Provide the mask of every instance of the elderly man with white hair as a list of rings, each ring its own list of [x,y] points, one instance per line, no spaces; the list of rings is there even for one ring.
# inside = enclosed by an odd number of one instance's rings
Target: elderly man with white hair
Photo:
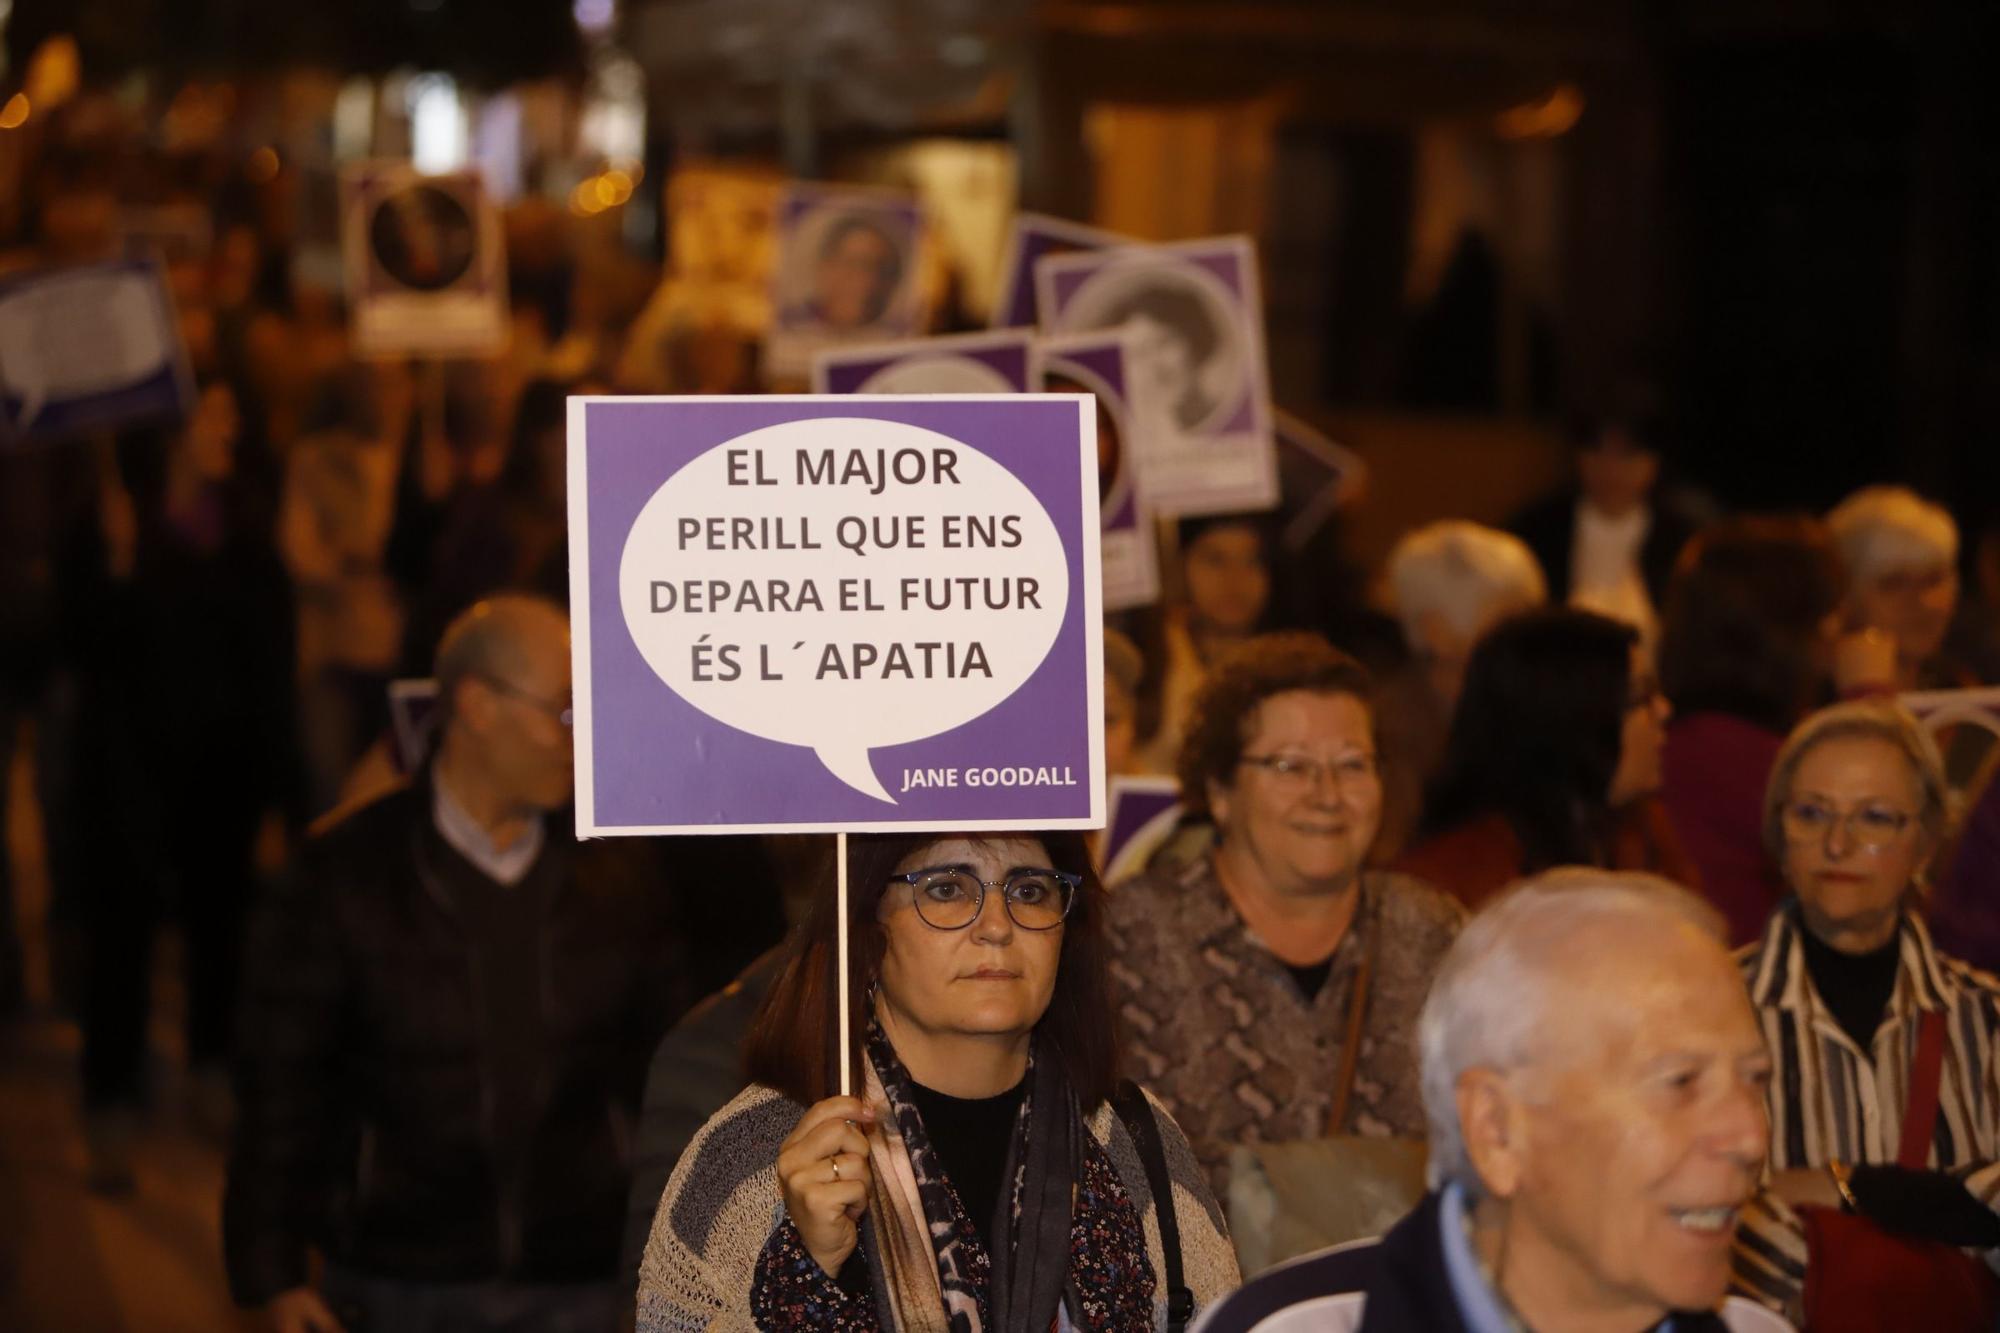
[[[1714,912],[1687,891],[1651,877],[1569,869],[1545,873],[1496,900],[1466,927],[1440,968],[1418,1028],[1423,1090],[1430,1135],[1432,1192],[1381,1240],[1320,1252],[1270,1270],[1206,1313],[1195,1333],[1401,1333],[1571,1333],[1781,1333],[1790,1325],[1760,1306],[1726,1295],[1737,1216],[1757,1188],[1767,1149],[1764,1091],[1771,1064]]]
[[[1511,615],[1540,606],[1548,600],[1547,584],[1535,555],[1523,541],[1508,533],[1462,519],[1436,521],[1408,532],[1396,543],[1385,565],[1385,590],[1410,651],[1410,665],[1384,682],[1379,705],[1385,808],[1376,852],[1387,859],[1403,848],[1418,821],[1424,788],[1440,760],[1472,648],[1488,627]]]
[[[1904,487],[1880,485],[1859,489],[1828,513],[1827,521],[1848,576],[1845,612],[1849,630],[1874,631],[1894,641],[1896,686],[1900,689],[1947,688],[1976,684],[1939,657],[1959,596],[1957,525],[1946,510]]]

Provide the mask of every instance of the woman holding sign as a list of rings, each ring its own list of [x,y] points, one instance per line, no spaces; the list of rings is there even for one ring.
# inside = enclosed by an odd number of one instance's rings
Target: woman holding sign
[[[1173,1329],[1239,1281],[1218,1208],[1180,1131],[1157,1105],[1117,1078],[1098,885],[1079,833],[867,836],[851,840],[847,923],[854,965],[840,977],[836,897],[822,896],[749,1035],[746,1064],[754,1084],[709,1122],[684,1154],[662,1197],[641,1269],[637,1322],[642,1330],[729,1328],[878,1330]],[[836,988],[844,984],[857,1023],[852,1049],[837,1049]],[[844,1062],[858,1096],[838,1096]]]

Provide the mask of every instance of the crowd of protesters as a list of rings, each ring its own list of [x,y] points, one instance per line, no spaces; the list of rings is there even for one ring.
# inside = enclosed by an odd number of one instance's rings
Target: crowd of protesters
[[[577,841],[572,837],[563,401],[574,392],[757,391],[754,346],[729,334],[639,337],[562,247],[562,215],[528,205],[509,215],[513,340],[493,359],[412,365],[352,355],[336,276],[271,181],[206,158],[161,163],[64,150],[35,166],[6,272],[117,256],[124,210],[178,206],[202,221],[163,257],[195,392],[185,419],[0,455],[0,775],[30,721],[50,877],[57,1000],[81,1027],[80,1089],[93,1189],[130,1194],[134,1135],[153,1098],[147,1035],[157,938],[178,928],[194,1105],[231,1148],[223,1236],[232,1295],[287,1333],[464,1328],[1179,1328],[1198,1310],[1211,1329],[1564,1327],[1592,1310],[1641,1326],[1763,1328],[1810,1315],[1823,1207],[1952,1256],[2000,1253],[2000,981],[2000,748],[1975,726],[1936,741],[1895,699],[2000,680],[2000,540],[1902,487],[1867,486],[1827,513],[1726,515],[1673,484],[1670,434],[1650,406],[1624,403],[1575,427],[1571,483],[1499,530],[1447,516],[1406,534],[1355,601],[1351,574],[1291,558],[1263,514],[1183,520],[1169,542],[1168,598],[1108,626],[1105,730],[1111,772],[1177,778],[1182,822],[1139,875],[1107,888],[1093,848],[1071,834],[860,839],[852,866],[855,974],[834,973],[831,868],[810,838]],[[1430,1146],[1409,1215],[1376,1246],[1244,1278],[1229,1232],[1275,1145],[1377,1139]],[[434,677],[439,708],[410,773],[390,740],[389,682]],[[0,894],[0,1003],[24,1003],[11,890]],[[864,1018],[853,1050],[835,1051],[823,1017],[844,985]]]

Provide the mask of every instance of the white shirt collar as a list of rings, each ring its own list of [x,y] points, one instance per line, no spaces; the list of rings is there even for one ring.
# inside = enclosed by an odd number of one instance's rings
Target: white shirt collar
[[[505,886],[517,885],[526,877],[540,853],[546,836],[540,819],[528,821],[526,832],[509,847],[500,848],[450,791],[440,771],[433,767],[432,776],[434,825],[445,841],[488,877]]]

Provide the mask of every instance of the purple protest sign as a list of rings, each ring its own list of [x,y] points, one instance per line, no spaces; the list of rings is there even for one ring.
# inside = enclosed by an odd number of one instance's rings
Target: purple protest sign
[[[478,175],[469,172],[426,176],[404,161],[355,163],[341,174],[342,253],[353,338],[358,354],[369,357],[486,355],[503,349],[510,333],[503,234],[498,214]]]
[[[1038,346],[1036,388],[1045,392],[1088,392],[1097,404],[1097,446],[1105,607],[1113,611],[1154,602],[1160,593],[1157,541],[1152,514],[1138,479],[1133,390],[1128,371],[1129,348],[1123,335],[1115,331],[1043,340]]]
[[[1012,220],[991,320],[992,328],[1039,326],[1035,284],[1035,264],[1045,257],[1078,252],[1094,252],[1142,244],[1130,237],[1041,214],[1017,213]]]
[[[1177,828],[1181,813],[1179,785],[1172,777],[1133,775],[1111,779],[1109,813],[1101,854],[1104,883],[1115,884],[1143,873],[1149,860]]]
[[[1228,237],[1174,244],[1048,257],[1037,262],[1038,307],[1045,333],[1064,334],[1121,328],[1131,337],[1131,379],[1145,385],[1148,416],[1140,425],[1146,453],[1147,494],[1158,511],[1169,516],[1270,509],[1279,499],[1255,251],[1248,238]]]
[[[813,392],[824,394],[988,394],[1029,391],[1034,339],[1031,331],[1006,330],[953,335],[821,352],[813,359]]]
[[[775,380],[803,380],[810,370],[812,356],[822,348],[909,339],[922,330],[928,313],[922,263],[927,227],[925,211],[913,197],[882,189],[790,183],[783,188],[776,214],[776,257],[771,274],[773,321],[766,348],[766,375]]]
[[[174,313],[157,264],[146,258],[23,272],[0,280],[0,433],[11,439],[56,439],[147,422],[184,417],[193,398]]]
[[[389,682],[388,693],[394,759],[398,773],[409,774],[420,768],[431,744],[436,722],[438,701],[438,682],[431,678],[404,678]]]
[[[681,832],[1091,827],[1102,825],[1102,666],[1094,418],[1082,394],[943,397],[571,398],[569,483],[579,836]]]

